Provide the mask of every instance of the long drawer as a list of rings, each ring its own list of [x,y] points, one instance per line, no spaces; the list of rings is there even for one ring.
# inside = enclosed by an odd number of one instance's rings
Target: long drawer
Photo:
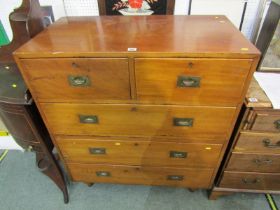
[[[21,61],[25,69],[24,71],[33,95],[40,101],[54,102],[100,100],[126,100],[130,99],[130,87],[128,65],[128,58],[53,58],[51,59],[23,59]]]
[[[140,101],[178,104],[216,106],[235,106],[241,102],[242,93],[252,61],[251,59],[212,59],[190,58],[137,58],[135,61],[136,87],[137,91],[137,97]]]
[[[132,140],[128,141],[116,140],[100,140],[97,138],[92,138],[80,137],[76,138],[71,136],[63,137],[58,136],[56,139],[63,156],[67,162],[110,164],[132,165],[153,166],[171,166],[194,167],[216,167],[222,146],[218,144],[193,144],[181,143],[159,142],[140,141]]]
[[[239,189],[248,189],[267,190],[279,190],[280,188],[280,174],[270,173],[266,173],[246,172],[241,172],[225,171],[223,175],[223,177],[219,186],[221,187],[225,187]]]
[[[132,184],[155,185],[165,185],[186,187],[195,188],[210,188],[210,183],[213,172],[213,169],[203,169],[181,168],[174,168],[146,167],[126,166],[106,165],[80,164],[72,164],[68,164],[68,165],[73,181],[94,182],[111,183]]]
[[[241,152],[246,152],[272,154],[280,154],[280,133],[266,133],[246,131],[243,131],[239,134],[237,142],[234,148],[234,151]]]
[[[231,126],[236,108],[196,107],[170,106],[131,105],[87,104],[52,104],[42,103],[41,107],[46,117],[49,126],[54,134],[75,135],[92,135],[115,136],[172,136],[183,137],[187,139],[201,139],[201,138],[222,140],[221,142],[225,141],[229,135]]]
[[[229,170],[234,171],[238,171],[261,172],[280,173],[280,155],[267,155],[259,154],[241,153],[233,152],[232,154],[229,162],[226,169]]]

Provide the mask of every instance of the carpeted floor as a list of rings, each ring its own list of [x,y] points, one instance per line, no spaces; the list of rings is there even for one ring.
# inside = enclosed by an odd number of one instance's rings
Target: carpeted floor
[[[215,201],[208,201],[206,191],[200,190],[192,193],[183,188],[161,187],[138,186],[130,185],[96,184],[91,187],[81,183],[74,183],[69,186],[70,201],[69,204],[64,204],[62,194],[54,184],[46,177],[39,172],[35,166],[35,157],[33,153],[25,153],[18,151],[9,151],[9,153],[0,165],[0,210],[61,210],[65,209],[70,210],[166,210],[265,210],[270,208],[263,194],[236,194],[229,196],[225,196]],[[275,195],[274,198],[280,207],[280,196]]]

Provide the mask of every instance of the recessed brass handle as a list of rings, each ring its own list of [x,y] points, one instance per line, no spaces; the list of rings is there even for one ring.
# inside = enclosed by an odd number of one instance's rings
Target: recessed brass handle
[[[193,125],[194,119],[192,118],[173,118],[173,125],[176,126],[181,126],[192,127]]]
[[[271,144],[271,140],[269,139],[263,139],[263,143],[264,147],[271,148],[273,148],[280,149],[280,139],[277,143],[276,141],[276,144]]]
[[[187,152],[172,151],[170,151],[170,157],[173,158],[186,158],[187,156]]]
[[[256,178],[252,180],[246,179],[248,178],[243,178],[242,181],[244,184],[255,184],[260,183],[260,179]]]
[[[280,120],[276,120],[274,123],[277,130],[278,128],[280,131]]]
[[[83,87],[90,86],[90,80],[88,76],[84,76],[76,75],[77,76],[70,75],[69,77],[68,75],[68,80],[70,85],[76,87]]]
[[[106,148],[89,148],[90,155],[91,154],[98,155],[102,155],[106,154]]]
[[[258,159],[254,159],[253,162],[258,165],[267,164],[271,164],[274,162],[272,160],[268,159],[264,160]]]
[[[77,63],[73,62],[72,63],[72,67],[74,68],[78,68],[79,66]]]
[[[168,175],[167,178],[167,180],[181,181],[184,180],[184,176],[180,175]]]
[[[89,124],[98,124],[99,120],[98,121],[98,116],[94,115],[79,115],[79,117],[80,123]]]
[[[101,177],[110,177],[111,175],[111,173],[107,171],[96,171],[96,176]]]
[[[195,88],[200,87],[200,82],[201,78],[200,77],[190,76],[186,76],[180,75],[182,76],[178,76],[177,81],[177,87],[183,88],[190,87]]]

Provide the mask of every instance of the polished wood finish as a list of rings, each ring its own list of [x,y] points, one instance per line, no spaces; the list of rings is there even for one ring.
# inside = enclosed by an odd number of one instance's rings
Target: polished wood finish
[[[190,139],[215,139],[223,142],[229,136],[231,126],[235,112],[235,108],[194,107],[172,106],[166,106],[158,105],[154,106],[146,105],[118,105],[100,104],[96,105],[90,104],[66,104],[44,103],[40,105],[46,117],[49,127],[54,134],[69,135],[81,135],[122,136],[165,136],[167,139],[169,136]],[[174,118],[193,118],[193,126],[174,126]],[[98,116],[98,123],[80,123],[79,115],[90,116]]]
[[[222,145],[216,144],[197,144],[179,143],[175,144],[170,142],[158,142],[142,141],[140,138],[137,142],[133,139],[127,141],[121,140],[107,140],[95,138],[85,138],[62,137],[58,136],[56,140],[61,150],[62,155],[67,162],[93,163],[97,164],[128,165],[159,166],[170,166],[193,167],[214,167],[217,163],[221,150]],[[185,153],[185,156],[178,156],[172,157],[172,153]],[[94,149],[98,151],[94,154]],[[103,150],[100,155],[100,150]]]
[[[239,103],[244,85],[249,72],[245,70],[249,69],[252,64],[252,59],[199,59],[195,58],[181,59],[165,59],[135,59],[135,70],[136,78],[137,98],[141,101],[154,102],[168,104],[172,103],[192,105],[235,106]],[[200,78],[200,83],[199,87],[179,87],[176,85],[179,76],[187,76]]]
[[[0,116],[8,130],[18,144],[26,150],[35,152],[37,165],[41,172],[48,176],[58,187],[63,193],[65,204],[69,201],[67,189],[63,174],[59,165],[52,152],[54,147],[44,124],[29,91],[20,73],[12,55],[13,51],[36,35],[45,28],[42,11],[38,0],[23,0],[21,6],[15,9],[9,16],[10,23],[13,33],[13,39],[11,43],[0,48]]]
[[[280,173],[280,155],[275,154],[273,155],[262,154],[242,153],[233,152],[231,156],[230,160],[227,166],[227,170],[236,171],[247,171],[256,172],[275,173]]]
[[[139,57],[189,57],[240,58],[258,58],[259,52],[232,24],[225,16],[170,16],[125,16],[83,17],[68,17],[62,18],[48,28],[33,39],[26,45],[17,50],[16,55],[21,58],[66,57]],[[128,48],[137,48],[136,51],[128,51]],[[126,33],[124,37],[124,30]]]
[[[245,172],[241,172],[225,171],[223,177],[223,178],[220,184],[221,187],[238,188],[243,189],[247,189],[268,190],[279,190],[280,186],[280,181],[279,183],[280,175],[280,174],[270,173],[259,173]]]
[[[275,122],[279,119],[280,114],[279,110],[272,109],[271,103],[255,80],[253,80],[247,94],[243,109],[244,110],[239,117],[241,119],[237,125],[235,131],[232,136],[233,143],[228,149],[228,155],[225,157],[224,162],[216,179],[215,187],[212,188],[209,195],[209,199],[216,199],[220,196],[236,192],[265,193],[280,194],[280,186],[279,182],[280,176],[280,164],[279,160],[280,150],[280,135],[278,127]]]
[[[276,123],[278,120],[280,123],[280,115],[279,110],[261,110],[255,109],[250,119],[248,119],[249,123],[249,127],[248,128],[249,130],[258,131],[263,131],[280,133],[280,127],[277,126]]]
[[[241,131],[236,144],[234,148],[234,151],[240,152],[244,152],[248,153],[248,152],[252,153],[256,152],[266,154],[280,154],[280,147],[269,147],[265,145],[264,140],[269,140],[271,145],[277,145],[277,144],[280,140],[280,134],[274,133],[266,133]]]
[[[73,17],[63,18],[20,48],[15,54],[18,64],[52,136],[53,141],[57,147],[61,158],[74,181],[81,181],[85,183],[103,182],[137,184],[171,185],[187,187],[194,189],[211,187],[220,164],[252,76],[259,58],[259,51],[223,16],[117,16],[113,17]],[[91,77],[93,86],[69,88],[66,76],[77,72]],[[186,159],[170,160],[171,148],[180,156],[185,154]],[[82,61],[82,70],[72,70],[73,60]],[[178,88],[176,84],[188,86],[200,80],[199,88]],[[191,76],[196,78],[189,81],[178,82],[178,76]],[[107,150],[106,157],[101,155],[94,158],[92,153],[103,153]],[[86,66],[89,60],[96,64]],[[172,178],[177,180],[166,180],[168,174]],[[77,83],[83,83],[81,77]]]
[[[129,75],[128,68],[128,59],[104,58],[106,59],[99,58],[95,59],[79,58],[75,59],[38,59],[34,60],[28,59],[24,60],[23,64],[26,70],[26,75],[30,83],[30,86],[36,91],[32,93],[38,98],[38,101],[44,101],[53,100],[66,102],[64,101],[78,100],[82,102],[92,99],[130,99]],[[69,76],[77,77],[80,76],[85,76],[89,78],[89,82],[88,86],[74,86],[69,83]]]
[[[107,165],[80,164],[74,164],[70,163],[68,166],[74,181],[99,182],[110,183],[133,184],[158,185],[176,186],[180,187],[195,188],[208,188],[210,184],[210,178],[213,172],[213,169],[204,169],[182,168],[155,167],[145,167],[129,166]],[[111,175],[107,177],[97,176],[96,172],[107,172]],[[180,176],[182,180],[168,180],[168,176]]]

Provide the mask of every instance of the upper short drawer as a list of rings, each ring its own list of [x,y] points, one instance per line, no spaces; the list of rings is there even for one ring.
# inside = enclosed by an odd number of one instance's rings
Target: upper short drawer
[[[127,105],[95,104],[65,104],[59,103],[55,104],[47,103],[41,103],[40,106],[46,117],[47,123],[53,134],[64,135],[79,135],[112,136],[135,136],[164,137],[167,139],[170,137],[177,137],[181,139],[193,140],[214,139],[218,141],[223,142],[227,139],[230,134],[232,124],[236,110],[235,108],[227,107],[223,108],[211,107],[196,107],[153,105]]]
[[[254,110],[251,112],[254,112],[250,116],[247,123],[249,125],[245,125],[245,129],[256,131],[260,131],[273,132],[280,133],[280,111],[270,110],[271,111],[259,110]]]
[[[130,99],[130,90],[128,66],[128,60],[124,58],[58,58],[56,59],[26,59],[20,60],[24,67],[24,73],[33,94],[39,101],[56,101],[54,102],[65,101],[96,100],[100,99],[105,100],[123,100]]]
[[[180,58],[176,59],[139,58],[135,60],[137,96],[139,100],[148,102],[155,101],[161,103],[197,105],[215,105],[234,106],[241,102],[241,97],[246,79],[251,66],[252,60],[248,59],[197,59],[193,58],[185,59]]]

